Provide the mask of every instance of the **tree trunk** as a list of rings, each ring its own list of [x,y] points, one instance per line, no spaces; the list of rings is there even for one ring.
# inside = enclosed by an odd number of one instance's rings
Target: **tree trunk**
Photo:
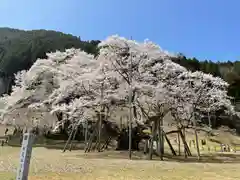
[[[85,132],[84,133],[85,145],[87,144],[88,136],[88,121],[86,121],[85,128],[84,126]]]
[[[160,136],[161,138],[160,131],[160,122],[158,121],[156,122],[156,126],[157,136],[156,134],[157,138],[157,153],[161,158],[161,146],[160,148],[161,144],[161,140]]]
[[[149,151],[149,145],[148,147],[149,142],[148,144],[149,140],[147,139],[145,139],[144,150],[144,152],[146,155]]]
[[[210,112],[208,110],[208,118],[209,128],[212,129],[212,125],[210,116]]]
[[[101,139],[102,125],[102,107],[101,107],[99,120],[98,133],[97,148],[98,152],[102,151],[101,150]]]
[[[150,141],[149,154],[149,160],[153,159],[152,158],[153,152],[153,144],[155,136],[156,127],[156,123],[154,120],[152,123],[152,133]]]
[[[120,118],[120,131],[122,131],[123,127],[122,115]]]
[[[96,147],[99,153],[101,150],[101,137],[102,125],[102,121],[103,115],[105,115],[104,111],[105,112],[102,104],[103,98],[104,83],[102,81],[101,85],[100,96],[100,109],[99,120],[98,135]]]
[[[156,126],[158,137],[158,144],[157,142],[158,146],[157,148],[158,154],[159,155],[161,160],[163,160],[163,150],[162,152],[163,141],[162,134],[163,136],[161,125],[161,118],[159,122],[158,120],[156,123],[157,128]]]

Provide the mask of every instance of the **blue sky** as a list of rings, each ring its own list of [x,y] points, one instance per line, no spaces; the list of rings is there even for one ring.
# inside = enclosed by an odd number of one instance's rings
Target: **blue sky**
[[[240,4],[240,0],[1,0],[0,5],[0,26],[24,29],[50,29],[64,32],[79,36],[84,40],[98,39],[102,40],[109,35],[116,34],[129,38],[132,37],[137,40],[142,41],[147,38],[158,44],[164,49],[173,52],[181,52],[189,57],[194,56],[202,60],[207,59],[223,61],[230,60],[240,60],[240,25],[239,20],[240,16],[239,12]]]

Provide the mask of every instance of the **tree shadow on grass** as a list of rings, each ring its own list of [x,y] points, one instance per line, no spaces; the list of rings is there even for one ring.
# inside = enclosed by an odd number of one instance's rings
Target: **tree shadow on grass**
[[[165,153],[164,157],[164,161],[174,162],[189,163],[240,163],[240,154],[238,153],[216,153],[202,154],[200,160],[198,160],[196,156],[193,156],[185,158],[184,156],[174,156],[170,154]],[[128,159],[128,151],[116,151],[111,148],[102,152],[97,152],[95,151],[87,153],[83,153],[82,149],[83,150],[85,146],[84,142],[73,141],[72,151],[79,151],[79,155],[77,157],[85,158],[89,158],[89,159],[93,158],[108,159]],[[34,144],[33,147],[43,147],[49,149],[63,150],[64,147],[66,143],[66,141],[62,140],[46,140],[44,141],[40,141]],[[146,155],[141,151],[133,151],[132,159],[135,160],[145,160],[147,159],[147,155]],[[21,147],[20,142],[19,140],[11,140],[9,144],[7,145],[14,147]],[[159,161],[159,157],[155,156],[153,156],[153,161]],[[66,150],[68,151],[70,146],[70,144]]]
[[[194,156],[185,158],[184,156],[174,156],[166,154],[165,156],[165,160],[168,161],[180,162],[185,163],[240,163],[240,154],[236,153],[216,153],[212,154],[205,154],[201,155],[200,161],[196,156]]]
[[[165,154],[164,157],[164,161],[170,162],[189,163],[215,163],[217,164],[222,163],[226,163],[230,164],[231,163],[235,164],[240,163],[240,154],[226,153],[216,153],[214,154],[206,154],[202,155],[200,160],[195,156],[188,157],[186,158],[183,156],[174,156],[171,154]],[[84,154],[85,153],[81,153],[75,157],[90,159],[128,159],[128,151],[114,151],[108,150],[110,151],[99,152],[101,153],[96,152],[92,152]],[[144,155],[143,152],[139,151],[134,151],[132,154],[132,160],[148,160],[148,155]],[[150,161],[160,161],[159,157],[154,155],[152,160]]]
[[[37,143],[33,144],[33,147],[41,147],[49,149],[54,149],[59,150],[64,148],[66,143],[66,141],[50,141],[42,143]],[[74,142],[72,146],[72,150],[80,150],[84,149],[84,143],[78,143]],[[20,142],[11,142],[7,144],[8,146],[15,147],[21,147],[21,146]],[[70,145],[68,145],[67,149],[69,149]]]
[[[41,147],[49,149],[63,150],[66,144],[66,141],[68,140],[61,140],[43,139],[38,139],[33,145],[33,147]],[[72,150],[83,150],[85,146],[85,143],[82,141],[73,141],[72,144]],[[21,147],[20,139],[15,138],[10,140],[7,145],[13,147]],[[70,145],[70,143],[67,147],[67,151],[69,149]]]

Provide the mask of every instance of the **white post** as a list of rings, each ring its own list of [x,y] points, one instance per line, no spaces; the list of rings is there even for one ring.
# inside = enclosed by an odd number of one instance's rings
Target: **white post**
[[[34,134],[30,133],[25,133],[23,136],[22,144],[20,154],[20,165],[18,169],[17,174],[16,180],[27,180],[28,178],[29,168],[31,156],[33,142],[34,140]]]

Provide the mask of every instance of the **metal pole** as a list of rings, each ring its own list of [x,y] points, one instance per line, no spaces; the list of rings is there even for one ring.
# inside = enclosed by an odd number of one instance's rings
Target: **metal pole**
[[[130,62],[129,77],[129,159],[133,158],[132,157],[132,55],[130,51]],[[131,38],[132,40],[132,37]]]
[[[101,87],[100,102],[100,110],[99,125],[99,129],[98,133],[99,131],[98,144],[98,148],[97,146],[99,152],[101,149],[101,137],[102,123],[102,114],[103,106],[102,108],[103,93],[103,82],[101,83]]]

